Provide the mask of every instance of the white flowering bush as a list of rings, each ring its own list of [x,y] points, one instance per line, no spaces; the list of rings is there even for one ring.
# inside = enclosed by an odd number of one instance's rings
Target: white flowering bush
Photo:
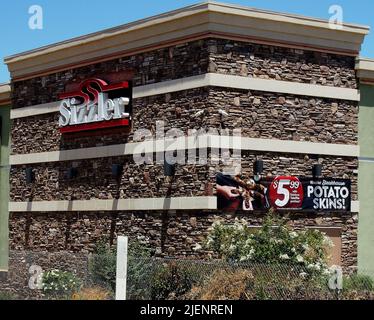
[[[261,227],[256,230],[248,227],[248,223],[244,220],[236,220],[235,223],[230,225],[217,221],[212,225],[205,244],[206,248],[216,253],[220,257],[230,261],[259,263],[279,265],[280,264],[287,264],[298,265],[305,270],[305,276],[312,274],[329,274],[327,263],[328,256],[327,249],[332,246],[332,242],[326,235],[319,231],[310,229],[299,231],[292,230],[286,223],[286,219],[277,217],[271,213],[265,219]]]
[[[76,276],[76,275],[70,272],[58,270],[59,269],[56,269],[45,272],[42,277],[42,288],[43,292],[47,295],[56,297],[60,296],[64,297],[68,297],[74,292],[78,291],[81,286],[81,281]]]

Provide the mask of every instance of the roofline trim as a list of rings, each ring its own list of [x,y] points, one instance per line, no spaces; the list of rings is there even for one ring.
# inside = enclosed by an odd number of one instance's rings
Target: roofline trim
[[[86,40],[90,42],[97,40],[97,37],[109,37],[115,34],[108,35],[111,33],[124,33],[128,31],[132,28],[142,28],[147,26],[147,23],[161,23],[158,20],[171,17],[180,14],[186,14],[190,12],[196,11],[195,13],[207,11],[211,10],[214,11],[224,8],[245,12],[250,17],[265,20],[273,20],[281,22],[286,22],[295,24],[306,25],[313,27],[330,29],[328,27],[328,20],[293,14],[277,12],[268,10],[264,10],[243,6],[212,1],[208,1],[203,3],[193,5],[156,15],[111,28],[109,28],[96,32],[51,44],[39,48],[8,56],[3,60],[7,63],[11,63],[13,59],[24,57],[33,53],[39,52],[65,44],[79,45],[80,44],[75,42]],[[341,32],[348,32],[364,34],[368,34],[370,26],[348,23],[343,23],[343,28],[347,29]],[[282,17],[282,19],[272,19],[275,17]]]
[[[330,29],[328,21],[319,19],[255,9],[234,5],[212,2],[205,2],[133,22],[120,26],[53,44],[29,51],[6,57],[5,61],[14,79],[36,71],[43,71],[51,66],[60,65],[65,65],[72,61],[76,63],[89,59],[96,59],[127,50],[133,50],[152,45],[156,46],[163,42],[173,40],[203,32],[225,32],[228,28],[230,33],[242,36],[246,35],[254,37],[258,36],[264,40],[278,42],[288,42],[293,45],[318,47],[339,52],[357,55],[364,37],[369,32],[369,27],[350,24],[344,24],[343,30]]]

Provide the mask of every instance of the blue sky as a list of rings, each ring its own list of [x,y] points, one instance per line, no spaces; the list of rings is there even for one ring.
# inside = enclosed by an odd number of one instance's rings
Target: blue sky
[[[2,16],[0,20],[0,55],[1,59],[0,68],[0,83],[9,81],[9,74],[6,67],[3,63],[3,57],[74,37],[136,20],[199,2],[198,0],[164,0],[160,1],[150,0],[104,0],[14,0],[1,2]],[[344,11],[344,22],[368,25],[374,28],[374,0],[254,0],[227,0],[222,2],[241,4],[252,7],[277,11],[300,14],[314,17],[327,19],[331,16],[328,11],[330,6],[336,4],[341,6]],[[33,5],[39,5],[43,8],[44,18],[43,30],[31,30],[28,25],[29,17],[28,9]],[[371,34],[367,37],[362,50],[362,56],[374,58],[374,29]]]

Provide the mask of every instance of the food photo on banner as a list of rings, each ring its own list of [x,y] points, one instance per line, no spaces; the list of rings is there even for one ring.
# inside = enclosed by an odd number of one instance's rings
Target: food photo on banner
[[[226,211],[266,211],[272,208],[278,210],[318,211],[343,212],[349,212],[351,209],[351,181],[347,179],[323,178],[288,176],[283,176],[267,177],[256,179],[244,175],[231,176],[218,173],[216,177],[217,187],[217,195],[218,209]]]

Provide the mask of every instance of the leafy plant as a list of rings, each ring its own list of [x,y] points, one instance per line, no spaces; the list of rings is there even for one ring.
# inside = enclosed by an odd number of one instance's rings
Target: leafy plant
[[[90,262],[90,272],[93,278],[94,282],[102,286],[106,287],[113,292],[115,292],[116,284],[116,269],[117,251],[115,247],[109,245],[107,240],[103,239],[97,243],[94,254]],[[145,261],[138,260],[142,258],[149,258],[151,255],[151,251],[143,244],[137,241],[130,241],[128,249],[128,277],[129,281],[128,290],[129,295],[139,296],[140,293],[135,292],[138,285],[144,275]]]
[[[62,271],[56,269],[45,272],[42,277],[42,289],[44,293],[48,296],[53,297],[65,297],[72,296],[70,295],[81,287],[81,281],[77,278],[75,274],[66,271]]]
[[[16,297],[12,294],[8,292],[0,292],[0,301],[3,301],[16,300]]]
[[[374,289],[374,283],[373,279],[369,276],[361,275],[357,274],[353,274],[347,277],[344,277],[343,282],[343,290],[346,291],[373,291]]]
[[[139,300],[147,298],[149,295],[149,280],[151,276],[153,269],[153,264],[151,256],[151,250],[143,244],[137,241],[129,243],[128,261],[127,274],[128,272],[127,283],[127,298],[134,300]]]
[[[100,240],[96,245],[95,251],[89,265],[89,270],[94,282],[107,287],[114,292],[116,285],[116,248],[110,246],[105,240]]]
[[[296,265],[305,267],[307,275],[316,274],[320,275],[329,273],[327,262],[327,250],[332,244],[329,238],[319,231],[310,229],[301,231],[296,231],[287,226],[286,219],[278,217],[270,212],[265,219],[261,227],[257,230],[250,229],[246,221],[238,221],[237,219],[233,225],[224,224],[219,221],[215,222],[209,232],[205,246],[208,250],[212,250],[220,257],[230,261],[251,262],[277,265],[281,264]]]
[[[194,281],[193,276],[186,267],[179,265],[175,262],[171,262],[162,265],[156,272],[152,280],[151,290],[151,294],[152,300],[159,300],[176,299],[182,296],[191,290]]]

